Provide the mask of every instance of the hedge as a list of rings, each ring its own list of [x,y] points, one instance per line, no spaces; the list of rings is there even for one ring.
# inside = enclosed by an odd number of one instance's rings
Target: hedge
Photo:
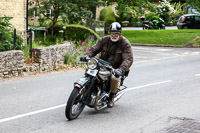
[[[72,25],[65,25],[66,28],[64,32],[65,39],[70,40],[77,42],[78,41],[84,41],[88,39],[89,38],[93,41],[98,40],[96,39],[100,38],[98,34],[91,29],[81,25],[74,24]]]
[[[113,11],[110,7],[105,7],[102,11],[101,9],[100,15],[100,19],[102,22],[103,20],[105,24],[111,24],[111,23],[116,21],[116,17]]]

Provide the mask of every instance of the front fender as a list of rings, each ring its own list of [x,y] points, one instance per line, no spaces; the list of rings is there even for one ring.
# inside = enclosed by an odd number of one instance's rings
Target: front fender
[[[81,88],[86,85],[90,80],[91,82],[91,77],[83,77],[81,78],[77,81],[74,83],[74,87]]]

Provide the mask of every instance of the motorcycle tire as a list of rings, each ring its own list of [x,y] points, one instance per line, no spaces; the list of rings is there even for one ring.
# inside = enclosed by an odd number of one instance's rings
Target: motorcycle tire
[[[70,95],[70,96],[67,103],[65,111],[65,115],[68,120],[72,120],[77,118],[81,113],[83,110],[85,106],[85,104],[81,99],[83,95],[84,94],[80,94],[79,92],[79,88],[77,88],[75,87]]]

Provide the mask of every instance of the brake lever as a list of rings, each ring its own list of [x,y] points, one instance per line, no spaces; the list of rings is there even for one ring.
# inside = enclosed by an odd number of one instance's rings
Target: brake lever
[[[87,61],[91,59],[88,55],[86,58]]]
[[[77,61],[77,66],[81,67],[80,66],[82,65],[82,61]]]
[[[77,67],[78,65],[80,68],[81,65],[87,62],[88,61],[77,61],[76,65],[77,63]]]

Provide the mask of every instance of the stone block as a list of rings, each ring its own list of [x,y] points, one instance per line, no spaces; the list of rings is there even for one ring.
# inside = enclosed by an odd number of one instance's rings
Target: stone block
[[[35,67],[33,66],[30,67],[30,72],[34,72],[35,71]]]
[[[12,76],[8,75],[4,75],[3,79],[4,78],[10,78]]]
[[[2,73],[0,73],[0,77],[3,77],[5,75]]]
[[[5,75],[8,75],[10,73],[6,71],[2,73]]]
[[[17,77],[19,75],[18,72],[19,71],[12,71],[13,76]]]

